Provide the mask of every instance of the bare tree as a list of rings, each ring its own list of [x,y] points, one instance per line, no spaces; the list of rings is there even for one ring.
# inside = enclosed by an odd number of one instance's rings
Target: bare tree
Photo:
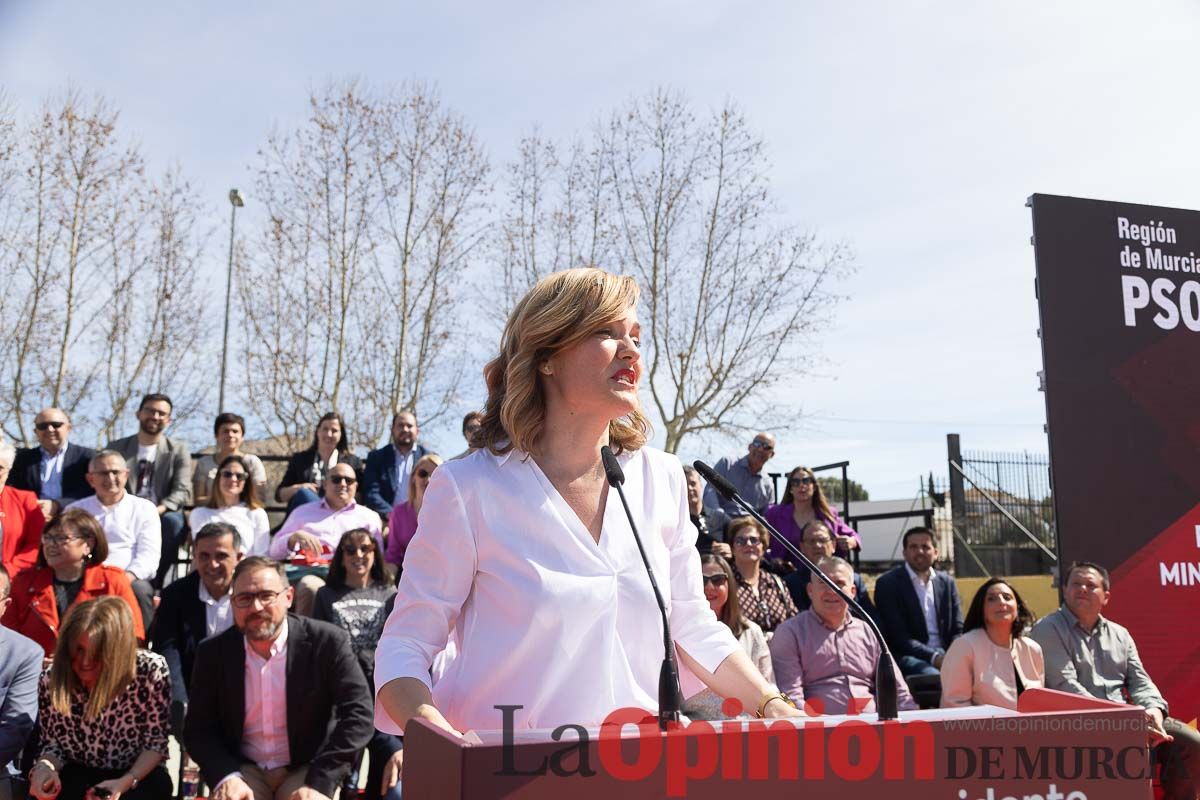
[[[173,391],[187,370],[163,369],[156,375],[141,368],[148,364],[174,364],[180,344],[199,345],[201,337],[194,314],[177,313],[169,298],[194,277],[198,249],[190,224],[175,214],[160,215],[162,192],[172,193],[173,177],[159,190],[146,179],[138,150],[121,142],[117,132],[117,112],[100,96],[86,102],[78,92],[70,91],[47,103],[24,130],[15,120],[0,126],[0,173],[7,173],[0,205],[0,278],[8,300],[1,310],[8,335],[0,349],[0,405],[8,434],[22,442],[31,439],[26,425],[40,407],[56,404],[76,416],[78,424],[99,423],[99,439],[108,434],[128,395],[142,381],[157,381],[154,390]],[[145,323],[168,319],[173,338],[163,339],[160,328],[140,328]],[[166,294],[162,283],[147,282],[148,273],[168,276]],[[5,131],[20,131],[14,146],[4,146]],[[171,259],[172,252],[192,251],[186,263]],[[152,246],[165,239],[175,243],[166,248]]]
[[[245,345],[246,381],[257,412],[272,434],[306,438],[319,414],[332,409],[343,413],[355,441],[374,442],[387,430],[391,411],[416,408],[424,421],[434,420],[455,402],[465,362],[455,351],[460,341],[455,291],[472,250],[482,238],[481,214],[489,169],[474,134],[426,88],[414,85],[377,93],[353,81],[310,95],[310,118],[295,131],[270,136],[256,172],[256,195],[266,208],[267,222],[239,263],[239,295],[249,337]]]
[[[673,453],[690,434],[739,430],[798,413],[800,409],[771,409],[767,391],[785,377],[791,378],[812,367],[816,337],[839,299],[832,286],[851,265],[848,249],[840,245],[822,246],[814,235],[776,222],[779,215],[771,197],[763,143],[732,103],[706,117],[698,117],[682,97],[661,91],[617,111],[593,131],[591,144],[572,147],[571,169],[561,169],[553,146],[533,137],[523,144],[518,162],[508,168],[508,215],[501,227],[501,249],[507,256],[503,285],[510,298],[551,270],[587,263],[632,271],[643,289],[642,323],[649,395],[666,434],[666,449]],[[568,241],[566,249],[547,248],[547,242]]]

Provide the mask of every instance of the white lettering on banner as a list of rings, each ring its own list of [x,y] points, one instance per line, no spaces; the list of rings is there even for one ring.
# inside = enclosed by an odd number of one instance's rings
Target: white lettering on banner
[[[1199,550],[1200,548],[1200,525],[1195,525],[1196,545]]]
[[[1152,301],[1158,312],[1151,318],[1155,325],[1164,330],[1174,330],[1182,320],[1188,330],[1200,332],[1200,282],[1191,280],[1179,284],[1168,278],[1157,278],[1151,283],[1136,275],[1122,275],[1122,287],[1124,319],[1126,327],[1137,327],[1138,311],[1148,308]]]
[[[1155,242],[1166,243],[1177,243],[1176,229],[1165,227],[1164,222],[1151,220],[1148,224],[1141,224],[1131,223],[1126,217],[1117,217],[1118,238],[1127,239],[1138,241],[1147,247]]]
[[[1200,562],[1176,562],[1169,565],[1164,562],[1160,562],[1160,575],[1161,585],[1165,586],[1171,584],[1178,586],[1193,586],[1200,585]]]
[[[989,787],[984,795],[976,800],[1088,800],[1087,795],[1081,791],[1060,791],[1055,784],[1050,784],[1045,794],[1024,794],[1016,795],[1012,794],[1002,795],[997,795],[995,788]],[[974,800],[969,798],[967,790],[963,789],[958,792],[959,800]]]

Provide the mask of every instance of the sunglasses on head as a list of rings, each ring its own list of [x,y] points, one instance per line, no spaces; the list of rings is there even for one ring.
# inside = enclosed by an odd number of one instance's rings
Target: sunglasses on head
[[[728,581],[728,577],[723,574],[717,574],[713,575],[703,575],[702,578],[704,584],[711,584],[717,588],[727,585]]]
[[[35,424],[35,428],[39,431],[45,431],[49,429],[57,430],[65,425],[66,423],[62,421],[43,421]]]

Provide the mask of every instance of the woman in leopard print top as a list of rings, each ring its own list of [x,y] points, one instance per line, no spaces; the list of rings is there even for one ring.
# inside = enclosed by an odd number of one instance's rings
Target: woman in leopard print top
[[[32,797],[42,799],[82,800],[92,786],[110,789],[112,798],[157,800],[172,795],[172,781],[162,764],[168,756],[170,675],[163,656],[136,648],[131,611],[121,598],[105,597],[81,603],[69,611],[56,646],[53,663],[43,673],[38,690],[42,751],[30,777]]]

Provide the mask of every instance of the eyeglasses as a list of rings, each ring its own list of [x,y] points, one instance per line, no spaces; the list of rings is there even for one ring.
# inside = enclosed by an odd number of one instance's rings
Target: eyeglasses
[[[220,474],[223,478],[233,481],[240,482],[244,482],[246,479],[248,474],[249,473],[229,470],[222,470]]]
[[[128,469],[110,469],[108,470],[91,470],[89,474],[105,477],[114,478],[118,478],[122,475],[127,473]]]
[[[773,452],[774,446],[769,442],[759,439],[752,440],[751,446],[769,452]]]
[[[267,607],[273,604],[279,596],[286,593],[279,591],[265,590],[258,592],[249,592],[236,594],[232,596],[231,601],[235,607],[243,609],[251,608],[256,602],[262,606]]]
[[[703,584],[707,584],[711,583],[716,589],[727,585],[728,581],[728,577],[723,574],[717,574],[713,575],[702,575]]]
[[[433,471],[423,468],[416,471],[417,477],[424,479],[428,479],[431,475]]]
[[[734,538],[734,544],[742,546],[756,546],[762,543],[762,539],[757,536],[738,536]]]
[[[353,556],[361,554],[367,554],[375,552],[375,547],[372,545],[344,545],[342,549],[343,554]]]
[[[822,546],[828,546],[833,540],[826,536],[820,536],[818,537],[811,537],[804,540],[805,543]]]
[[[357,483],[356,478],[342,475],[331,475],[327,478],[331,483],[341,485],[351,485]]]
[[[44,535],[40,538],[44,544],[49,544],[60,547],[73,542],[83,541],[85,537],[70,535],[52,535]]]
[[[789,485],[792,486],[811,485],[816,483],[815,479],[810,476],[804,476],[802,477],[794,477],[789,480]]]
[[[45,431],[49,429],[57,430],[67,424],[65,421],[45,421],[36,423],[35,426],[36,430],[41,431]]]

